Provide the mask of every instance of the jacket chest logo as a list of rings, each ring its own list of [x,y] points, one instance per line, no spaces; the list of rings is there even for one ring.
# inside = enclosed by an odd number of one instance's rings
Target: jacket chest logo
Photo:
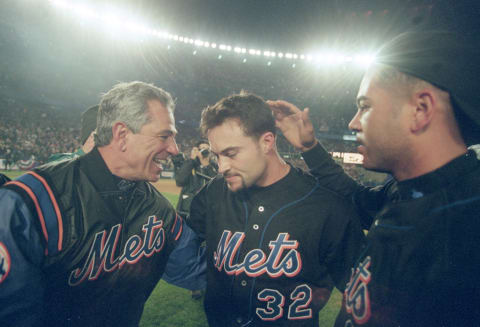
[[[82,268],[78,268],[71,271],[68,283],[71,286],[75,286],[81,283],[86,279],[91,280],[97,280],[102,271],[111,272],[118,268],[120,268],[126,263],[131,264],[135,264],[143,257],[149,257],[156,253],[161,251],[165,242],[165,233],[162,220],[157,221],[156,216],[150,216],[147,223],[142,226],[143,238],[138,235],[133,235],[126,241],[122,254],[116,257],[115,254],[121,233],[122,225],[118,224],[112,227],[109,232],[105,230],[96,234],[87,258]]]
[[[255,277],[266,274],[274,278],[284,275],[288,277],[296,276],[301,270],[302,266],[302,262],[300,254],[297,250],[299,243],[295,240],[289,240],[289,233],[279,233],[276,239],[269,242],[269,246],[270,250],[268,254],[261,249],[252,249],[244,256],[243,260],[238,258],[238,251],[242,244],[245,238],[245,233],[241,232],[236,232],[232,235],[232,231],[224,230],[217,246],[217,250],[214,253],[214,266],[220,271],[224,270],[229,275],[237,275],[244,273],[248,276]]]

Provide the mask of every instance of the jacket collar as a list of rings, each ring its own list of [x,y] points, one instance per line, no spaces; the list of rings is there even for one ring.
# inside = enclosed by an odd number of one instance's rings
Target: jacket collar
[[[463,176],[472,171],[479,166],[479,162],[477,158],[476,154],[473,150],[469,150],[466,154],[460,156],[454,159],[445,165],[431,172],[424,175],[397,183],[398,191],[400,198],[404,200],[409,199],[419,198],[445,187],[456,182]]]
[[[132,189],[136,185],[136,181],[130,181],[116,176],[111,173],[96,146],[90,152],[79,158],[81,170],[84,170],[90,180],[97,190],[101,191],[127,191]]]

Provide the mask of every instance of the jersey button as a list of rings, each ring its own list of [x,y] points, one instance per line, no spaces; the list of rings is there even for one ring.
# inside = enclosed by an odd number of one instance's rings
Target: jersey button
[[[248,283],[244,280],[241,281],[241,286],[246,286],[247,284]]]
[[[260,227],[256,224],[254,224],[253,227],[254,230],[258,230],[259,228]]]
[[[241,317],[238,317],[236,320],[238,324],[241,324],[243,320]]]
[[[258,209],[259,212],[264,212],[264,207],[263,206],[259,206]]]

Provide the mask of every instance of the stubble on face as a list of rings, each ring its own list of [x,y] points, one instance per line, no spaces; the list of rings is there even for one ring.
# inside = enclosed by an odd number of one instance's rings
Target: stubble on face
[[[374,70],[367,73],[362,80],[359,90],[357,104],[359,108],[355,123],[351,123],[357,133],[357,138],[360,145],[357,150],[364,156],[363,167],[369,170],[380,172],[392,172],[398,164],[408,153],[407,129],[405,124],[408,123],[408,115],[405,115],[404,107],[408,101],[405,90],[398,90],[403,86],[398,84],[396,90],[392,81],[385,86],[378,77],[378,72]]]

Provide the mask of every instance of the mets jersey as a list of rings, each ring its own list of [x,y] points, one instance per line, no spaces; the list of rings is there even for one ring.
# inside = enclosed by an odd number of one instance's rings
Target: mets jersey
[[[318,312],[328,301],[333,285],[343,291],[351,267],[362,249],[364,236],[351,205],[342,198],[319,186],[312,176],[291,166],[289,174],[278,182],[266,187],[254,186],[239,192],[232,192],[228,188],[223,177],[219,176],[200,191],[192,202],[190,218],[187,222],[206,243],[207,273],[207,288],[204,305],[210,326],[318,326]]]

